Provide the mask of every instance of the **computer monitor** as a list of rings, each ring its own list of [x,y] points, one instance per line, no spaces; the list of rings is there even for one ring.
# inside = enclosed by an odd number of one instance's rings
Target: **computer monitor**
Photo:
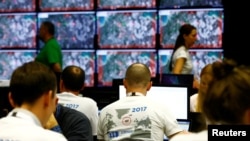
[[[153,85],[149,91],[148,91],[146,96],[155,101],[158,103],[161,103],[168,107],[177,119],[188,119],[189,105],[189,96],[188,91],[189,93],[189,87],[182,85]],[[126,97],[126,90],[124,86],[125,85],[119,85],[119,99]]]

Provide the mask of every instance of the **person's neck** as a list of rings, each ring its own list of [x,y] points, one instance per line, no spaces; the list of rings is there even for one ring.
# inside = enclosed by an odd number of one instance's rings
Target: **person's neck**
[[[66,92],[71,93],[77,96],[80,94],[80,91],[76,91],[68,90],[64,90],[61,92]]]
[[[47,35],[44,40],[45,43],[49,41],[49,40],[53,38],[53,35]]]
[[[147,90],[141,89],[134,89],[136,88],[131,89],[127,88],[126,90],[126,94],[127,93],[137,92],[142,94],[146,96],[147,92]]]

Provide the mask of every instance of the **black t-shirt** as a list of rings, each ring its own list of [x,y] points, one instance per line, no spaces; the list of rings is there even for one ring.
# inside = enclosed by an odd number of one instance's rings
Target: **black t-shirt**
[[[66,137],[68,141],[93,141],[93,138],[91,125],[89,120],[86,116],[86,115],[76,110],[65,107],[59,104],[58,104],[55,115],[57,121],[62,131],[64,136]]]

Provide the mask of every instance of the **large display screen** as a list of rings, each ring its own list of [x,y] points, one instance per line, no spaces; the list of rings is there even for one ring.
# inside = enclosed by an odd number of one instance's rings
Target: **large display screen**
[[[134,63],[138,62],[146,64],[149,68],[151,72],[151,76],[154,77],[156,76],[157,66],[157,58],[156,51],[154,50],[98,50],[96,51],[97,57],[97,62],[98,82],[98,86],[112,86],[112,81],[113,79],[117,79],[124,78],[125,73],[128,66]]]
[[[37,21],[36,14],[34,13],[6,13],[4,14],[0,14],[0,48],[36,48],[36,37],[37,25]]]
[[[206,8],[208,9],[179,9],[163,10],[159,10],[159,22],[160,40],[160,44],[162,48],[173,48],[176,41],[177,37],[178,36],[180,27],[185,23],[188,23],[194,25],[197,29],[197,41],[194,45],[193,48],[222,48],[222,44],[223,22],[223,9],[219,8],[210,9]]]
[[[94,7],[94,0],[39,0],[39,7],[41,11],[68,11],[85,10],[92,10]]]
[[[156,42],[156,36],[157,18],[156,10],[137,10],[135,11],[98,11],[97,14],[97,19],[98,21],[97,26],[98,42],[99,48],[155,48]]]
[[[56,30],[56,34],[55,36],[62,48],[63,49],[93,49],[94,47],[95,26],[95,13],[93,12],[41,12],[43,13],[38,13],[38,18],[39,26],[44,21],[51,21],[55,26]],[[39,46],[42,47],[44,43],[40,42],[39,41]]]
[[[27,62],[33,61],[36,55],[36,51],[34,50],[1,50],[0,53],[0,80],[10,80],[12,73],[16,68]]]
[[[95,51],[93,50],[63,50],[63,70],[66,66],[73,65],[78,66],[82,68],[85,72],[85,86],[88,87],[92,87],[94,86],[94,82],[95,64]]]

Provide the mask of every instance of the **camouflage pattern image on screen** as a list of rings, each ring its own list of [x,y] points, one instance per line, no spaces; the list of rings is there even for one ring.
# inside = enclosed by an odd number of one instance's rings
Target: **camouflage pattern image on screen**
[[[94,47],[95,24],[95,13],[93,12],[43,12],[42,13],[38,13],[38,18],[39,26],[40,28],[40,24],[44,21],[50,21],[55,24],[56,32],[56,38],[63,49],[93,49]],[[43,44],[40,40],[39,44],[39,48],[43,46]]]
[[[157,25],[156,16],[157,18],[156,10],[135,10],[133,11],[98,11],[97,14],[97,24],[98,44],[99,48],[155,48],[156,44],[156,29]]]
[[[162,8],[176,8],[197,7],[222,7],[222,0],[160,0],[160,2],[159,7]]]
[[[194,25],[197,29],[197,41],[194,45],[193,48],[222,48],[222,44],[223,22],[223,9],[221,8],[217,8],[211,9],[182,9],[160,10],[159,13],[159,22],[160,40],[160,44],[162,48],[173,48],[176,40],[179,33],[179,29],[183,24],[188,23]]]
[[[88,87],[92,87],[94,86],[94,82],[95,64],[95,51],[93,50],[64,50],[62,51],[63,55],[63,69],[67,66],[71,65],[75,65],[81,67],[85,72],[85,86]]]
[[[36,51],[34,50],[2,50],[0,53],[0,80],[10,80],[12,73],[16,68],[27,62],[33,61],[36,55]]]
[[[115,79],[119,79],[124,78],[125,73],[128,66],[134,63],[138,62],[146,64],[149,68],[151,72],[151,76],[154,77],[156,76],[157,67],[157,63],[156,61],[157,59],[156,50],[139,50],[133,49],[135,50],[98,50],[96,51],[97,61],[98,84],[98,86],[112,86],[112,80]]]
[[[190,50],[190,53],[192,57],[193,67],[193,71],[194,77],[198,79],[199,81],[200,79],[200,73],[203,67],[216,61],[222,61],[223,59],[223,54],[222,50],[218,49],[220,50],[206,50],[202,49],[204,50]]]
[[[0,48],[36,48],[36,37],[37,23],[36,14],[34,13],[8,13],[3,14],[0,14]]]
[[[58,11],[72,11],[89,10],[93,10],[94,8],[94,0],[39,0],[39,7],[41,11],[49,11],[53,12]]]
[[[0,3],[0,12],[35,12],[36,10],[36,0],[1,0]]]
[[[98,8],[103,9],[109,9],[126,8],[155,8],[156,6],[156,0],[100,0],[96,1],[98,2],[97,4]]]

